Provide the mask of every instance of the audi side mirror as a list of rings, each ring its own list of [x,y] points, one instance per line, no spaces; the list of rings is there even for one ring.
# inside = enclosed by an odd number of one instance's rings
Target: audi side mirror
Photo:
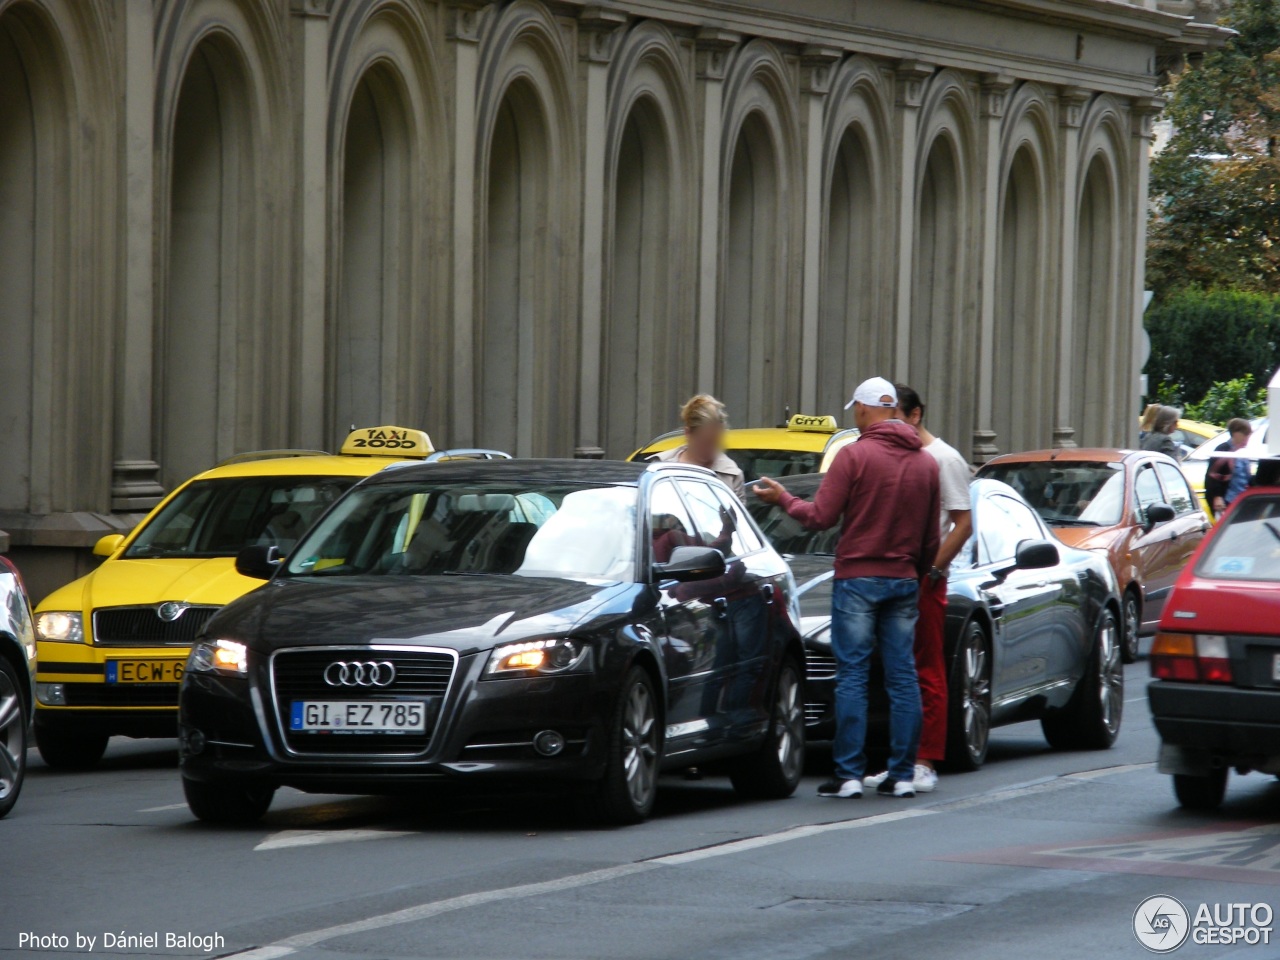
[[[269,580],[278,568],[283,559],[277,546],[273,545],[254,545],[243,549],[236,555],[235,566],[236,572],[245,577],[262,580]]]
[[[725,575],[726,565],[723,554],[715,548],[696,546],[681,546],[675,548],[668,562],[654,564],[654,573],[658,580],[673,580],[679,582],[688,582],[713,579]]]
[[[1058,565],[1060,558],[1059,550],[1055,544],[1047,540],[1025,540],[1018,545],[1015,556],[1015,567],[1020,570],[1030,570],[1045,569]]]
[[[1148,530],[1176,519],[1176,511],[1170,504],[1160,502],[1152,504],[1145,509],[1145,524]]]

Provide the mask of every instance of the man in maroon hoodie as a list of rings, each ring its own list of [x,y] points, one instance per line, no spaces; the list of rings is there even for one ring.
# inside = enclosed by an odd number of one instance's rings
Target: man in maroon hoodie
[[[914,797],[914,769],[921,728],[921,702],[913,652],[919,582],[929,571],[939,548],[939,471],[935,459],[923,451],[917,430],[896,418],[897,395],[893,384],[882,378],[873,378],[857,386],[851,405],[861,438],[839,451],[812,502],[796,499],[774,480],[764,478],[752,489],[765,503],[777,503],[808,529],[823,530],[841,523],[835,566],[831,639],[837,663],[836,694],[837,729],[833,750],[835,778],[819,787],[819,796],[842,798],[861,797],[866,766],[867,686],[871,653],[879,649],[890,703],[890,764],[878,793],[900,797]]]

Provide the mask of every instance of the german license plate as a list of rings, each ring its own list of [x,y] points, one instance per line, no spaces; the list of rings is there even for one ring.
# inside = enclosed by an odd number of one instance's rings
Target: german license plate
[[[177,683],[182,679],[186,660],[172,659],[162,660],[107,660],[105,678],[107,684],[120,684]]]
[[[1280,654],[1275,654],[1273,658],[1273,681],[1279,683],[1280,683]]]
[[[402,734],[425,732],[426,718],[425,702],[399,701],[291,701],[290,731],[305,733],[347,733]]]

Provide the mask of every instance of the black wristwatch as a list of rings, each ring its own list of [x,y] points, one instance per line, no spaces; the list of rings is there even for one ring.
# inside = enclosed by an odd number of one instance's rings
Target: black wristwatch
[[[931,582],[936,583],[946,578],[947,575],[945,571],[935,566],[928,571],[927,576]]]

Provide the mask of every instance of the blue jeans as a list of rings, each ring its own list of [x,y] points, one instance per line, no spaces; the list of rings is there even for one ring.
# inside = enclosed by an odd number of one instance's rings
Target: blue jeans
[[[890,700],[890,761],[888,769],[891,781],[912,781],[922,722],[922,707],[914,657],[914,630],[918,615],[918,582],[913,579],[867,577],[834,580],[831,642],[837,665],[835,697],[836,733],[833,749],[836,778],[843,780],[861,779],[866,773],[865,743],[867,724],[867,693],[870,657],[878,648],[883,666],[885,686]]]

